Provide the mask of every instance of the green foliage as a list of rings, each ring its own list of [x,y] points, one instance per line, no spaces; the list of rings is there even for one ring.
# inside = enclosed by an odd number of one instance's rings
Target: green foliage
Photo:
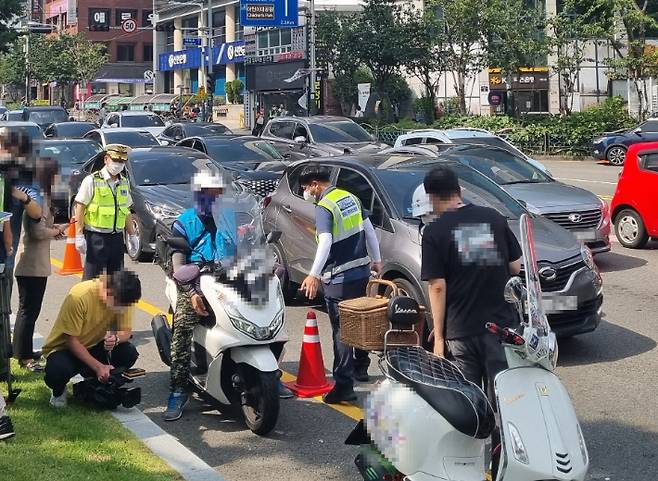
[[[23,0],[0,0],[0,52],[7,52],[15,41],[16,39],[16,33],[9,27],[14,21],[16,16],[21,16],[26,5]]]
[[[433,99],[428,97],[422,96],[422,97],[415,99],[412,106],[413,108],[414,114],[420,115],[420,117],[424,123],[428,125],[433,123],[435,118],[435,104]]]
[[[232,81],[226,82],[225,86],[226,96],[227,103],[232,104],[237,104],[242,103],[242,94],[244,87],[243,83],[240,79],[236,79]]]

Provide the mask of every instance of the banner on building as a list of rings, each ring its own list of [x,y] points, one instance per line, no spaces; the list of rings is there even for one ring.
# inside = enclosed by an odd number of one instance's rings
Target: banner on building
[[[68,0],[67,5],[67,26],[77,25],[78,21],[77,16],[77,0]]]
[[[358,104],[361,108],[361,110],[365,112],[368,101],[370,97],[371,91],[371,83],[359,83],[357,87],[358,87]]]

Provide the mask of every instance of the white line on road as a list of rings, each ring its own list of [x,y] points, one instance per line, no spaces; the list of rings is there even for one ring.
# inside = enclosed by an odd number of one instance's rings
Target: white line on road
[[[556,177],[557,180],[566,181],[578,182],[589,183],[595,183],[611,185],[617,185],[617,183],[615,182],[602,181],[590,180],[581,179],[565,178]]]

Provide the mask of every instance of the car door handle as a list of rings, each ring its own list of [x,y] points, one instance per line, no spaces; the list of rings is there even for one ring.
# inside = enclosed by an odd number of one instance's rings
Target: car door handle
[[[290,205],[282,205],[283,210],[284,210],[288,213],[292,213],[292,207],[291,209]]]

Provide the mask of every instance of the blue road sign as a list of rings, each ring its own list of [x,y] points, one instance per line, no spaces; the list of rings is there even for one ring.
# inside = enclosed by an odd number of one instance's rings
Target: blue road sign
[[[298,0],[240,0],[240,19],[241,25],[256,27],[260,26],[279,27],[293,27],[298,26]]]
[[[184,37],[183,40],[183,45],[186,46],[200,46],[201,44],[201,39],[198,37]]]

